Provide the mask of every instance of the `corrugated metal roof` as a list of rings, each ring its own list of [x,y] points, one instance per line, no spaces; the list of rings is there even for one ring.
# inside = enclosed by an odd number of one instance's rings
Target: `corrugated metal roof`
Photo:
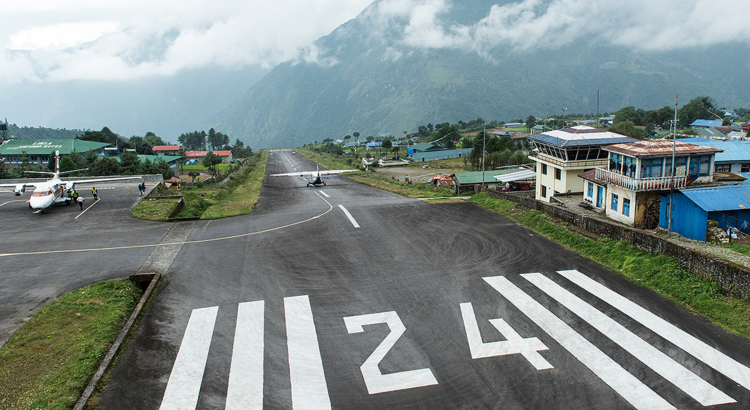
[[[687,197],[703,210],[708,212],[721,211],[728,211],[746,209],[750,209],[750,187],[745,185],[735,185],[733,186],[711,187],[679,190],[681,193]]]
[[[602,149],[613,152],[620,153],[635,157],[648,156],[663,156],[673,153],[673,140],[668,140],[662,139],[660,140],[652,140],[638,141],[625,144],[619,144],[604,146]],[[697,154],[704,153],[708,154],[722,151],[720,149],[687,143],[677,140],[674,145],[674,150],[676,154]]]
[[[695,138],[677,140],[693,144],[721,149],[724,152],[717,153],[715,157],[715,162],[740,162],[745,161],[750,162],[750,141],[725,141]]]
[[[74,139],[51,139],[49,140],[10,140],[0,146],[0,155],[22,155],[23,151],[30,155],[44,155],[51,154],[58,150],[61,155],[68,155],[74,150],[79,153],[95,150],[111,145],[110,143],[103,143]]]
[[[532,170],[523,170],[501,175],[495,175],[494,178],[499,182],[503,183],[521,180],[531,178],[535,178],[536,172]]]
[[[721,126],[723,121],[721,120],[695,120],[694,122],[689,125],[692,127],[696,126],[699,127],[712,127]]]
[[[494,177],[498,175],[502,175],[516,172],[520,169],[503,169],[505,170],[484,171],[484,181],[482,181],[482,177],[483,173],[481,171],[473,172],[467,172],[453,174],[459,184],[470,184],[493,183],[498,183]]]
[[[620,134],[604,131],[588,126],[577,126],[573,127],[549,131],[539,134],[529,136],[528,138],[551,145],[562,147],[574,146],[605,145],[632,142],[637,140]]]

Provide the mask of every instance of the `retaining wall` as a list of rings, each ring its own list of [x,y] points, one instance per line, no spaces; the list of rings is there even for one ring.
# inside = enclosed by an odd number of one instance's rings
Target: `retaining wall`
[[[659,235],[625,226],[618,223],[578,214],[567,209],[530,198],[522,197],[494,190],[487,190],[492,196],[512,201],[554,216],[566,222],[593,233],[615,240],[626,240],[642,251],[654,254],[662,254],[675,258],[683,268],[697,276],[711,278],[728,292],[735,293],[744,298],[750,297],[750,269],[743,266],[719,259],[707,253],[672,242]]]

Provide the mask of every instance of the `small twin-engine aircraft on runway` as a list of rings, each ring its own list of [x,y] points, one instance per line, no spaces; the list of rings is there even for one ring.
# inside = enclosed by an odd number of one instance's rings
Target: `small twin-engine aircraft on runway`
[[[360,170],[325,170],[321,171],[320,168],[319,163],[316,163],[317,171],[303,171],[288,173],[276,174],[272,174],[271,177],[286,176],[298,176],[307,182],[307,186],[326,186],[325,182],[321,180],[321,177],[330,177],[335,176],[340,173],[357,172]]]
[[[52,175],[52,178],[43,182],[34,182],[14,184],[0,184],[0,187],[14,187],[14,194],[18,196],[22,195],[25,191],[27,187],[35,187],[28,202],[30,207],[37,211],[34,213],[42,213],[54,204],[63,202],[70,206],[72,199],[65,197],[65,193],[74,188],[75,184],[101,182],[118,180],[141,179],[139,176],[131,177],[103,178],[72,181],[61,181],[60,175],[87,170],[83,169],[60,172],[59,165],[59,151],[55,151],[55,155],[56,167],[54,172],[24,171],[28,173]]]

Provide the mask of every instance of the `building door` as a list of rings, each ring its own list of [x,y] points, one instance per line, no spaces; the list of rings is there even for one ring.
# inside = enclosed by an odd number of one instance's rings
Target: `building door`
[[[598,208],[602,208],[603,191],[603,187],[601,186],[597,186],[597,194],[596,205]]]

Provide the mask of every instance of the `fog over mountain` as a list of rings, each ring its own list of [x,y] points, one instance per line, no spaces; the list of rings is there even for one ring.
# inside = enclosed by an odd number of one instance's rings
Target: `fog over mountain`
[[[176,144],[178,135],[202,128],[208,119],[215,115],[242,95],[269,70],[254,65],[241,69],[229,70],[216,67],[181,71],[171,76],[155,76],[123,80],[72,80],[49,82],[22,81],[0,88],[0,121],[5,119],[20,126],[40,126],[56,128],[101,130],[105,126],[122,136],[143,135],[150,131]]]
[[[329,137],[340,138],[355,131],[364,135],[399,135],[406,131],[413,132],[419,124],[475,119],[500,120],[559,114],[564,106],[570,112],[596,112],[597,90],[601,90],[599,112],[614,111],[628,105],[648,109],[674,105],[675,92],[680,94],[680,106],[696,96],[708,95],[727,108],[750,106],[750,27],[740,16],[750,10],[748,5],[722,1],[634,1],[621,4],[591,0],[574,1],[410,0],[382,0],[372,3],[360,15],[311,45],[297,60],[278,65],[242,97],[208,123],[255,148],[293,146]]]

